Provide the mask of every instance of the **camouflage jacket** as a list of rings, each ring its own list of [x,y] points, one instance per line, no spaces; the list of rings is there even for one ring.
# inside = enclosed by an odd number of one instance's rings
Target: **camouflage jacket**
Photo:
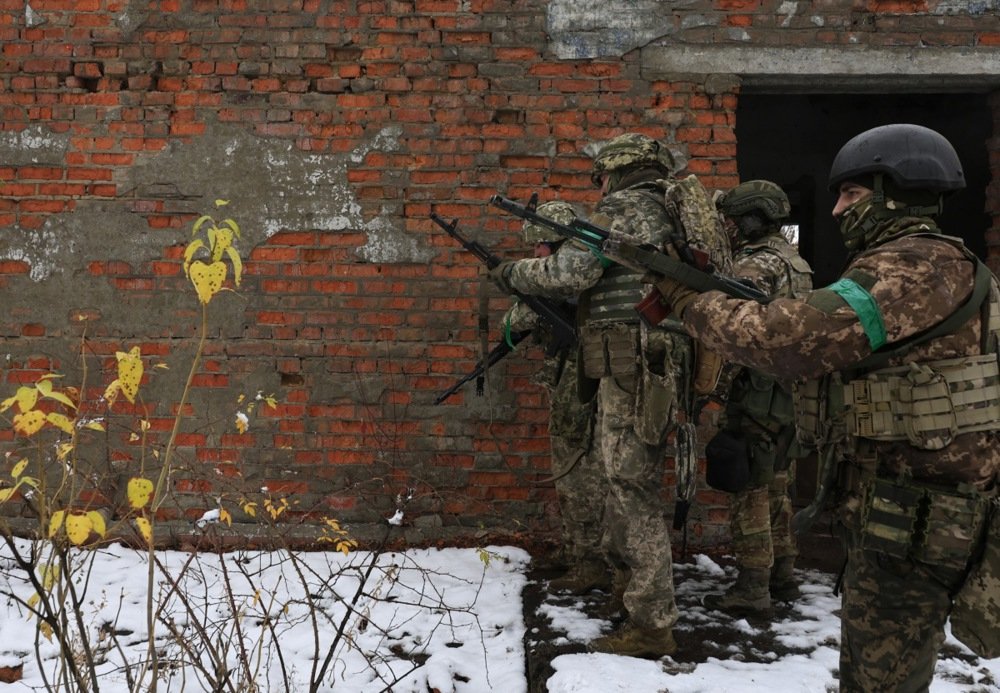
[[[814,378],[836,372],[848,372],[873,350],[857,313],[836,292],[824,287],[797,299],[781,298],[766,304],[730,298],[718,292],[709,292],[695,299],[685,311],[683,321],[689,332],[722,357],[783,379]],[[867,289],[882,313],[888,346],[935,326],[955,312],[972,293],[975,264],[957,246],[945,238],[912,234],[937,230],[930,219],[914,219],[891,235],[853,257],[844,275]],[[1000,467],[1000,452],[995,431],[962,434],[943,450],[934,451],[915,448],[904,441],[881,442],[875,445],[880,466],[890,474],[906,473],[917,479],[949,483],[969,482],[984,490],[993,487]],[[981,319],[977,314],[954,332],[917,345],[890,364],[919,363],[980,354]]]
[[[588,291],[593,293],[601,290],[602,279],[608,284],[613,274],[622,274],[622,268],[611,264],[594,250],[575,240],[564,243],[553,255],[542,258],[532,258],[516,261],[507,277],[510,284],[523,293],[565,300]],[[610,230],[620,230],[659,247],[664,247],[673,226],[663,206],[647,191],[656,190],[654,186],[644,183],[608,195],[597,205],[596,212],[606,215],[611,219]],[[629,270],[624,274],[631,275],[628,292],[617,297],[623,306],[632,306],[641,301],[648,289],[641,284],[639,273]],[[638,324],[638,316],[631,319]]]
[[[734,260],[733,275],[738,278],[752,281],[755,286],[769,296],[791,297],[803,294],[812,288],[812,270],[808,263],[798,254],[797,249],[793,246],[778,233],[772,233],[750,242],[744,242],[734,249]]]

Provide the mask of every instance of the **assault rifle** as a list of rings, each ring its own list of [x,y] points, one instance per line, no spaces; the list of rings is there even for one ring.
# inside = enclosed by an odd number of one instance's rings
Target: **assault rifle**
[[[575,344],[577,340],[574,317],[568,310],[557,302],[546,298],[522,293],[515,290],[513,294],[539,316],[546,329],[551,333],[548,351],[552,354]],[[492,269],[501,264],[502,259],[480,243],[465,237],[457,229],[457,219],[449,223],[432,211],[430,217],[464,248],[485,264],[488,269]],[[455,384],[435,400],[434,404],[439,404],[456,391],[466,382],[483,374],[493,365],[514,349],[505,340],[500,342],[474,370]],[[530,332],[511,334],[511,343],[515,345],[525,338]]]
[[[568,224],[563,224],[538,214],[536,210],[538,195],[534,193],[526,206],[499,195],[493,195],[490,203],[522,219],[552,230],[566,238],[578,240],[614,262],[637,270],[671,278],[700,292],[716,290],[736,298],[766,302],[770,299],[766,294],[737,280],[716,273],[707,254],[689,246],[679,233],[670,239],[681,259],[669,255],[649,243],[640,242],[624,233],[608,230],[588,220],[576,218]],[[641,318],[649,325],[657,325],[668,316],[660,292],[655,288],[635,307]]]
[[[501,340],[489,353],[486,358],[479,362],[475,368],[445,391],[434,400],[434,405],[440,404],[458,391],[466,383],[481,376],[491,367],[512,351],[514,347],[529,335],[530,331],[511,334],[510,344],[505,340]]]

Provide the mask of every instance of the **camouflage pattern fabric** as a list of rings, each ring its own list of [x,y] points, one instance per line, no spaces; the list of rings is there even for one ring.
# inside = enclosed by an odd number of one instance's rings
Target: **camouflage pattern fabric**
[[[943,627],[960,579],[947,568],[860,549],[858,508],[863,459],[876,459],[880,478],[906,478],[951,489],[966,484],[986,494],[994,493],[1000,468],[1000,452],[995,431],[962,433],[943,450],[921,450],[903,441],[870,442],[865,458],[858,458],[850,445],[841,446],[840,518],[848,532],[848,562],[843,595],[841,663],[842,691],[926,690],[931,680],[936,654],[944,638]],[[686,329],[724,357],[786,380],[847,371],[871,353],[870,342],[854,310],[832,290],[818,289],[802,299],[778,299],[766,305],[732,299],[714,291],[696,298],[683,314]],[[866,239],[870,244],[853,257],[845,273],[868,291],[879,308],[890,344],[931,328],[955,312],[972,292],[974,265],[956,245],[945,238],[915,234],[937,229],[933,221],[925,218],[906,218],[890,220]],[[889,364],[919,363],[979,354],[981,321],[977,315],[952,333],[917,345]]]
[[[792,507],[789,491],[795,468],[790,464],[786,472],[776,472],[769,483],[753,485],[735,494],[732,502],[730,527],[733,552],[738,568],[770,569],[776,558],[797,556],[798,552],[791,529]],[[770,296],[794,297],[802,295],[812,288],[811,269],[792,246],[776,230],[762,237],[738,244],[734,254],[733,276],[748,280]],[[773,438],[774,434],[746,420],[740,427],[751,447],[762,438]],[[785,460],[775,460],[776,467],[785,468]],[[774,440],[768,444],[774,448]]]
[[[555,485],[560,509],[566,555],[571,563],[598,560],[603,556],[600,546],[607,484],[602,463],[593,442],[594,418],[596,411],[596,401],[581,402],[578,395],[578,368],[576,350],[570,350],[566,355],[555,384],[550,393],[550,411],[549,430],[553,473],[557,475],[570,471],[556,480]],[[546,359],[546,363],[559,360],[557,356]]]
[[[593,444],[593,431],[596,401],[581,402],[578,396],[578,355],[574,348],[544,358],[542,366],[531,380],[548,391],[550,408],[549,427],[552,473],[559,476],[554,483],[559,504],[562,527],[563,554],[570,563],[602,557],[600,544],[607,484],[598,452]],[[541,328],[538,315],[523,303],[517,302],[506,313],[502,321],[513,333]]]
[[[552,256],[518,261],[510,270],[507,281],[520,292],[557,298],[579,294],[582,314],[581,349],[586,360],[603,365],[590,367],[588,375],[599,380],[594,445],[598,449],[608,483],[602,544],[611,565],[631,572],[623,600],[631,618],[639,628],[654,629],[669,627],[676,621],[670,541],[660,493],[666,454],[666,439],[676,405],[678,366],[672,362],[675,353],[689,347],[687,337],[654,329],[654,339],[641,335],[638,317],[631,308],[642,299],[650,287],[641,283],[639,274],[608,263],[592,250],[577,242],[566,242]],[[656,200],[655,171],[643,181],[604,196],[595,210],[611,220],[610,226],[663,248],[673,225],[663,206]],[[586,313],[582,306],[603,300],[607,313]],[[610,360],[605,359],[607,345],[611,344],[615,353]],[[657,412],[648,412],[649,402],[656,402]],[[615,312],[609,301],[621,308]]]

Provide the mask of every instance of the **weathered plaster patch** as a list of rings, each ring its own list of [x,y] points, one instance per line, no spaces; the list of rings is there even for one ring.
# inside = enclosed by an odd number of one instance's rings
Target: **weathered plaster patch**
[[[47,20],[41,15],[34,11],[29,2],[25,2],[25,22],[27,27],[35,27],[44,24]]]
[[[238,221],[244,233],[243,245],[248,248],[258,245],[282,230],[314,229],[324,231],[362,230],[372,232],[367,245],[358,250],[359,257],[370,262],[424,262],[430,251],[421,251],[416,241],[399,230],[393,235],[389,216],[367,221],[347,179],[348,165],[362,162],[371,151],[398,151],[401,127],[388,126],[347,154],[319,154],[300,151],[288,140],[260,138],[236,126],[211,125],[203,136],[190,143],[172,142],[167,149],[118,173],[119,188],[141,199],[161,199],[169,189],[170,206],[174,209],[191,213],[212,213],[212,200],[221,198],[231,201],[225,212]]]
[[[931,14],[944,15],[951,15],[963,13],[967,13],[972,16],[980,16],[990,12],[996,12],[1000,7],[1000,0],[941,0],[940,2],[934,3],[930,3],[929,10]]]
[[[607,3],[600,0],[553,0],[547,4],[547,32],[550,37],[550,47],[560,59],[580,59],[621,55],[642,46],[659,37],[674,33],[672,7],[693,4],[684,0],[672,2],[662,2],[658,0],[625,0],[615,3]]]
[[[0,132],[0,160],[9,165],[21,166],[31,164],[63,164],[70,139],[69,134],[57,134],[49,131],[41,125],[34,125],[19,131],[8,131]]]
[[[792,19],[797,12],[798,6],[798,2],[794,1],[784,0],[776,11],[777,14],[786,16],[781,25],[783,27],[788,27]]]

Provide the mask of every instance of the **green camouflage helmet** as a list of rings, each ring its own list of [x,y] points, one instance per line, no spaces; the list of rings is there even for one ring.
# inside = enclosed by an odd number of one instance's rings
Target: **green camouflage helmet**
[[[758,211],[772,223],[777,223],[789,217],[791,212],[789,200],[785,192],[775,183],[765,180],[751,180],[738,185],[720,198],[717,204],[719,211],[726,216],[735,218],[743,216],[753,211]]]
[[[604,173],[638,165],[646,165],[658,167],[664,170],[665,175],[675,172],[677,167],[675,159],[666,145],[645,135],[637,133],[627,133],[616,137],[603,145],[594,159],[592,171],[592,182],[599,187],[601,183],[600,178]]]
[[[576,211],[572,205],[562,201],[549,201],[538,206],[536,211],[539,215],[562,224],[569,224],[577,215]],[[523,224],[523,236],[526,243],[532,245],[539,243],[552,243],[565,239],[559,233],[540,225],[527,221]]]

